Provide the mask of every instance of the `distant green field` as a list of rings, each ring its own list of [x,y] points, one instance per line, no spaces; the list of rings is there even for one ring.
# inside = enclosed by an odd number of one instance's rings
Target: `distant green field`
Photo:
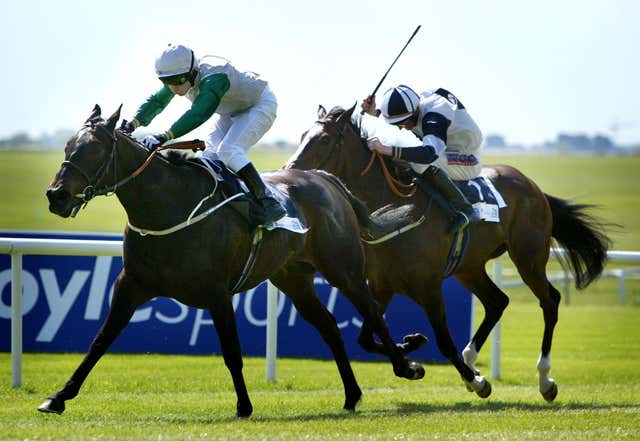
[[[602,209],[596,213],[606,220],[623,225],[624,230],[611,232],[615,249],[640,250],[640,161],[640,157],[587,157],[565,156],[513,156],[509,157],[490,157],[485,159],[485,163],[504,163],[517,167],[534,180],[545,192],[565,198],[578,197],[577,201],[601,205]],[[74,219],[62,219],[49,213],[44,192],[59,167],[63,157],[62,150],[53,152],[32,152],[0,151],[0,184],[1,192],[0,229],[122,232],[126,221],[124,212],[116,198],[97,198]],[[288,154],[270,154],[257,147],[249,154],[260,170],[279,169],[288,159]]]

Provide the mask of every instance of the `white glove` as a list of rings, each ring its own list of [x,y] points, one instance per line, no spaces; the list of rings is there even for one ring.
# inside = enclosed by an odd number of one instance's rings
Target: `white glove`
[[[392,146],[384,145],[377,137],[367,138],[367,145],[370,150],[377,152],[383,155],[392,156]]]
[[[155,135],[148,135],[142,140],[142,144],[149,149],[153,151],[154,150],[162,143]]]

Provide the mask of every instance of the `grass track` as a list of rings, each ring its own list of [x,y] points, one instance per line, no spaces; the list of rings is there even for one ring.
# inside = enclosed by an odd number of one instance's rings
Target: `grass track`
[[[510,305],[503,320],[503,348],[502,381],[493,381],[493,395],[485,401],[467,392],[452,367],[445,365],[428,366],[425,380],[410,382],[395,378],[387,363],[353,362],[354,370],[364,392],[364,400],[355,414],[342,411],[343,393],[333,361],[283,359],[278,361],[278,382],[271,384],[264,381],[264,358],[246,358],[244,370],[255,413],[249,420],[234,420],[235,399],[229,375],[220,356],[106,355],[94,370],[77,398],[67,403],[67,411],[61,416],[40,414],[35,409],[46,396],[59,388],[81,360],[82,354],[26,354],[24,366],[25,388],[16,391],[9,387],[9,354],[0,354],[0,439],[136,439],[315,440],[514,439],[593,440],[640,439],[640,333],[637,327],[638,308],[613,306],[573,306],[562,309],[554,343],[552,375],[558,382],[560,391],[556,402],[547,405],[538,393],[535,368],[542,328],[539,309],[533,304]],[[487,374],[490,348],[488,344],[481,354],[479,368]]]

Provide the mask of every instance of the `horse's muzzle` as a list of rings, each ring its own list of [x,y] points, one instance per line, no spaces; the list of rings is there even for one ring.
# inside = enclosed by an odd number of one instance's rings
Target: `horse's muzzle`
[[[64,189],[62,185],[58,185],[56,188],[49,187],[46,192],[46,195],[49,202],[49,211],[64,218],[66,218],[70,216],[74,208],[82,203],[82,201],[72,196],[69,192]]]

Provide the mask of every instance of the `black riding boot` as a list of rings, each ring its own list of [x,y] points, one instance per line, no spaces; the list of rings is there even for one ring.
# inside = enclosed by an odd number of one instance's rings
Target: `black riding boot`
[[[279,201],[275,199],[271,192],[267,189],[258,172],[251,162],[236,172],[238,176],[242,178],[252,194],[260,205],[261,209],[261,213],[253,213],[255,220],[258,225],[269,225],[273,223],[286,215],[286,211]]]
[[[461,191],[450,179],[445,172],[434,166],[430,166],[422,175],[423,179],[446,199],[446,203],[441,204],[447,213],[452,223],[447,231],[454,232],[467,225],[471,222],[477,220],[472,205]],[[436,197],[436,201],[441,200]]]

